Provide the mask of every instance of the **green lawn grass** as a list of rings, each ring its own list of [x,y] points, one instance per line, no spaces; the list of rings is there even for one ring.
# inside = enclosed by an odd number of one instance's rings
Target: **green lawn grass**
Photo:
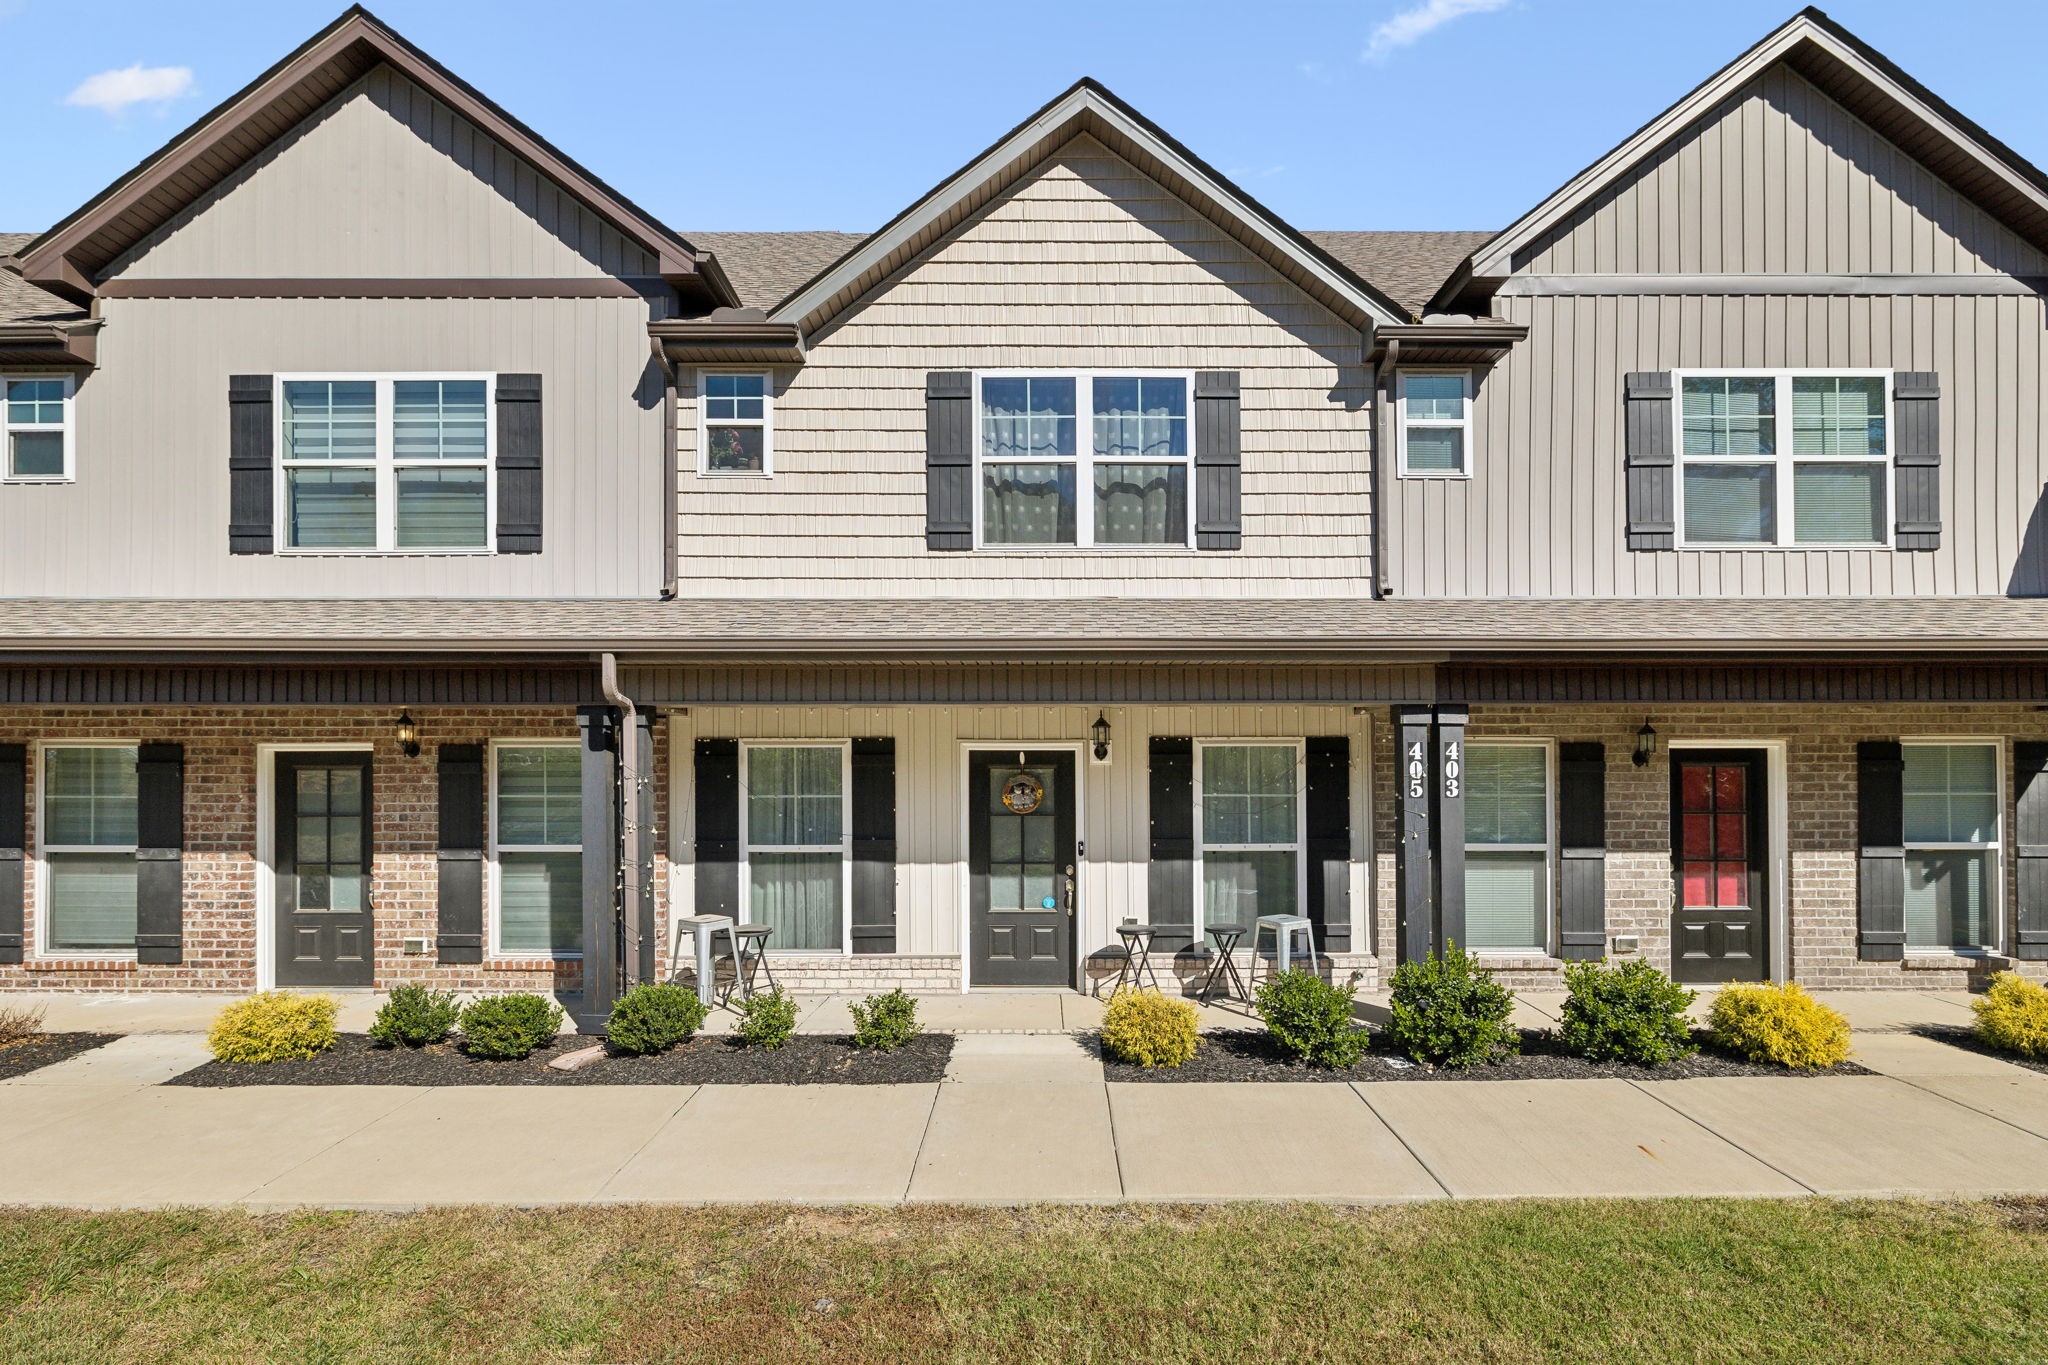
[[[2048,1205],[1702,1201],[1440,1204],[1349,1211],[1310,1206],[874,1210],[613,1208],[549,1212],[462,1210],[406,1215],[0,1211],[0,1359],[28,1361],[811,1361],[1217,1361],[1818,1360],[2048,1360]]]

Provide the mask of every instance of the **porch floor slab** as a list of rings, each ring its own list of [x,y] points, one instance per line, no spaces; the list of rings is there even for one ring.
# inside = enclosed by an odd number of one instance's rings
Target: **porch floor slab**
[[[1076,1084],[1101,1086],[1103,1075],[1100,1059],[1083,1047],[1080,1039],[1070,1034],[966,1034],[956,1038],[947,1066],[946,1081],[957,1083],[999,1083],[1010,1086],[1037,1084]]]
[[[1053,1082],[967,1082],[940,1086],[907,1195],[913,1201],[1002,1204],[1115,1201],[1123,1196],[1115,1139],[1111,1129],[1108,1096],[1099,1076],[1093,1083]]]
[[[1815,999],[1844,1014],[1854,1031],[1903,1031],[1927,1024],[1970,1024],[1974,1017],[1968,1003],[1969,995],[1948,992],[1877,990],[1821,990],[1811,992]]]
[[[2032,1074],[1999,1058],[1925,1037],[1903,1032],[1867,1032],[1854,1035],[1852,1060],[1878,1073],[1916,1081],[1928,1076],[1992,1076],[2001,1078]]]

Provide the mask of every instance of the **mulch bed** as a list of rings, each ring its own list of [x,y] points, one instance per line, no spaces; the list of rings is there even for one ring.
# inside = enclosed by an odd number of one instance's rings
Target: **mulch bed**
[[[105,1045],[122,1035],[108,1033],[70,1032],[40,1035],[0,1048],[0,1080],[16,1077]]]
[[[1660,1067],[1594,1062],[1568,1054],[1548,1031],[1523,1030],[1521,1053],[1496,1064],[1457,1069],[1417,1065],[1393,1051],[1375,1034],[1373,1048],[1355,1066],[1345,1069],[1318,1068],[1289,1060],[1264,1031],[1230,1031],[1207,1033],[1193,1060],[1179,1068],[1145,1068],[1102,1057],[1105,1079],[1114,1082],[1240,1082],[1450,1081],[1613,1078],[1647,1080],[1764,1076],[1791,1077],[1874,1074],[1852,1062],[1824,1070],[1795,1071],[1775,1065],[1751,1063],[1706,1048],[1703,1034],[1695,1033],[1702,1051]],[[1100,1056],[1099,1040],[1090,1036],[1086,1044]]]
[[[950,1034],[924,1034],[893,1054],[857,1049],[845,1035],[798,1035],[775,1051],[744,1046],[728,1038],[701,1036],[664,1054],[643,1057],[610,1054],[575,1071],[554,1070],[547,1064],[554,1058],[589,1045],[589,1039],[569,1037],[522,1060],[495,1061],[471,1058],[451,1043],[416,1049],[379,1047],[362,1034],[342,1034],[333,1049],[314,1058],[261,1064],[208,1063],[164,1082],[171,1085],[214,1087],[261,1085],[376,1085],[401,1086],[557,1085],[838,1084],[910,1084],[936,1082],[943,1077],[954,1041]]]
[[[1921,1025],[1913,1028],[1911,1032],[1955,1047],[1999,1060],[2021,1068],[2048,1074],[2048,1059],[2027,1057],[1995,1048],[1977,1038],[1970,1027],[1956,1025]]]

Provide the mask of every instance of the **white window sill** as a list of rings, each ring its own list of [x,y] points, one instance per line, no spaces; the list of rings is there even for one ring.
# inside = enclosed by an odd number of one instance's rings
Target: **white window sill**
[[[1847,551],[1888,551],[1892,549],[1888,542],[1826,542],[1818,543],[1765,544],[1761,543],[1681,543],[1676,546],[1677,550],[1721,553],[1732,552],[1810,552]]]
[[[1418,471],[1402,470],[1396,476],[1403,480],[1446,481],[1470,481],[1473,476],[1469,471]]]
[[[0,479],[0,483],[26,485],[56,485],[76,483],[75,476],[7,476]]]
[[[1904,970],[1954,970],[1973,969],[2008,962],[2004,954],[1988,949],[1925,949],[1908,947],[1901,965]]]
[[[1507,950],[1494,951],[1480,950],[1472,954],[1479,962],[1481,966],[1489,970],[1520,970],[1561,971],[1565,965],[1564,960],[1539,951],[1534,952]]]
[[[717,471],[702,469],[696,472],[698,478],[717,481],[730,480],[767,480],[773,477],[772,472],[767,470],[749,471],[739,470]]]
[[[498,553],[494,548],[459,549],[357,549],[337,548],[327,549],[291,548],[278,548],[272,553],[279,558],[339,559],[450,558],[485,557]]]

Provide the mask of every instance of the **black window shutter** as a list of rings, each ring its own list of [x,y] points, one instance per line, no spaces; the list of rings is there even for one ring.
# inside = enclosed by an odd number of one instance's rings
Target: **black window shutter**
[[[1902,551],[1933,551],[1940,547],[1942,529],[1939,486],[1940,468],[1939,375],[1932,372],[1901,372],[1892,376],[1893,456],[1895,479],[1895,548]]]
[[[1306,915],[1314,924],[1319,948],[1331,954],[1351,951],[1350,860],[1350,743],[1346,736],[1311,736],[1305,740],[1306,890]]]
[[[1197,372],[1194,387],[1194,410],[1196,441],[1196,545],[1199,550],[1239,550],[1241,546],[1241,414],[1239,373],[1232,371]]]
[[[1627,537],[1629,551],[1672,550],[1675,546],[1674,524],[1673,383],[1670,372],[1632,372],[1625,375],[1625,453]]]
[[[542,551],[543,493],[542,377],[537,374],[499,374],[496,379],[496,460],[497,508],[496,547],[500,554],[536,554]]]
[[[437,959],[444,964],[478,964],[484,960],[484,904],[485,786],[483,745],[443,744],[438,749],[437,920]]]
[[[1606,940],[1604,863],[1606,848],[1605,811],[1606,761],[1604,743],[1591,742],[1560,744],[1559,839],[1561,858],[1560,916],[1560,956],[1565,959],[1598,960],[1604,957]]]
[[[2013,956],[2021,960],[2048,961],[2048,742],[2024,741],[2014,743],[2015,837],[2017,864],[2017,935]]]
[[[236,375],[229,378],[229,442],[230,554],[272,554],[275,513],[274,486],[274,377],[267,375]]]
[[[853,738],[851,748],[852,848],[852,952],[859,954],[896,952],[896,782],[894,738]]]
[[[24,937],[26,766],[26,746],[21,744],[0,744],[0,964],[18,964],[23,961]]]
[[[139,746],[137,761],[137,961],[144,964],[177,964],[182,962],[182,856],[184,836],[184,766],[182,745],[150,742]]]
[[[1152,736],[1149,742],[1149,826],[1148,921],[1154,928],[1153,951],[1176,952],[1192,943],[1194,903],[1193,747],[1191,738]]]
[[[973,549],[973,466],[974,432],[972,405],[972,375],[967,372],[929,372],[926,393],[927,549],[937,551],[960,551]]]
[[[739,752],[737,739],[709,738],[696,740],[694,764],[695,806],[695,912],[699,914],[724,914],[738,919],[741,913],[738,880],[739,836]]]
[[[1859,958],[1868,961],[1902,961],[1905,948],[1903,818],[1903,747],[1898,741],[1866,741],[1858,744],[1859,912]]]

